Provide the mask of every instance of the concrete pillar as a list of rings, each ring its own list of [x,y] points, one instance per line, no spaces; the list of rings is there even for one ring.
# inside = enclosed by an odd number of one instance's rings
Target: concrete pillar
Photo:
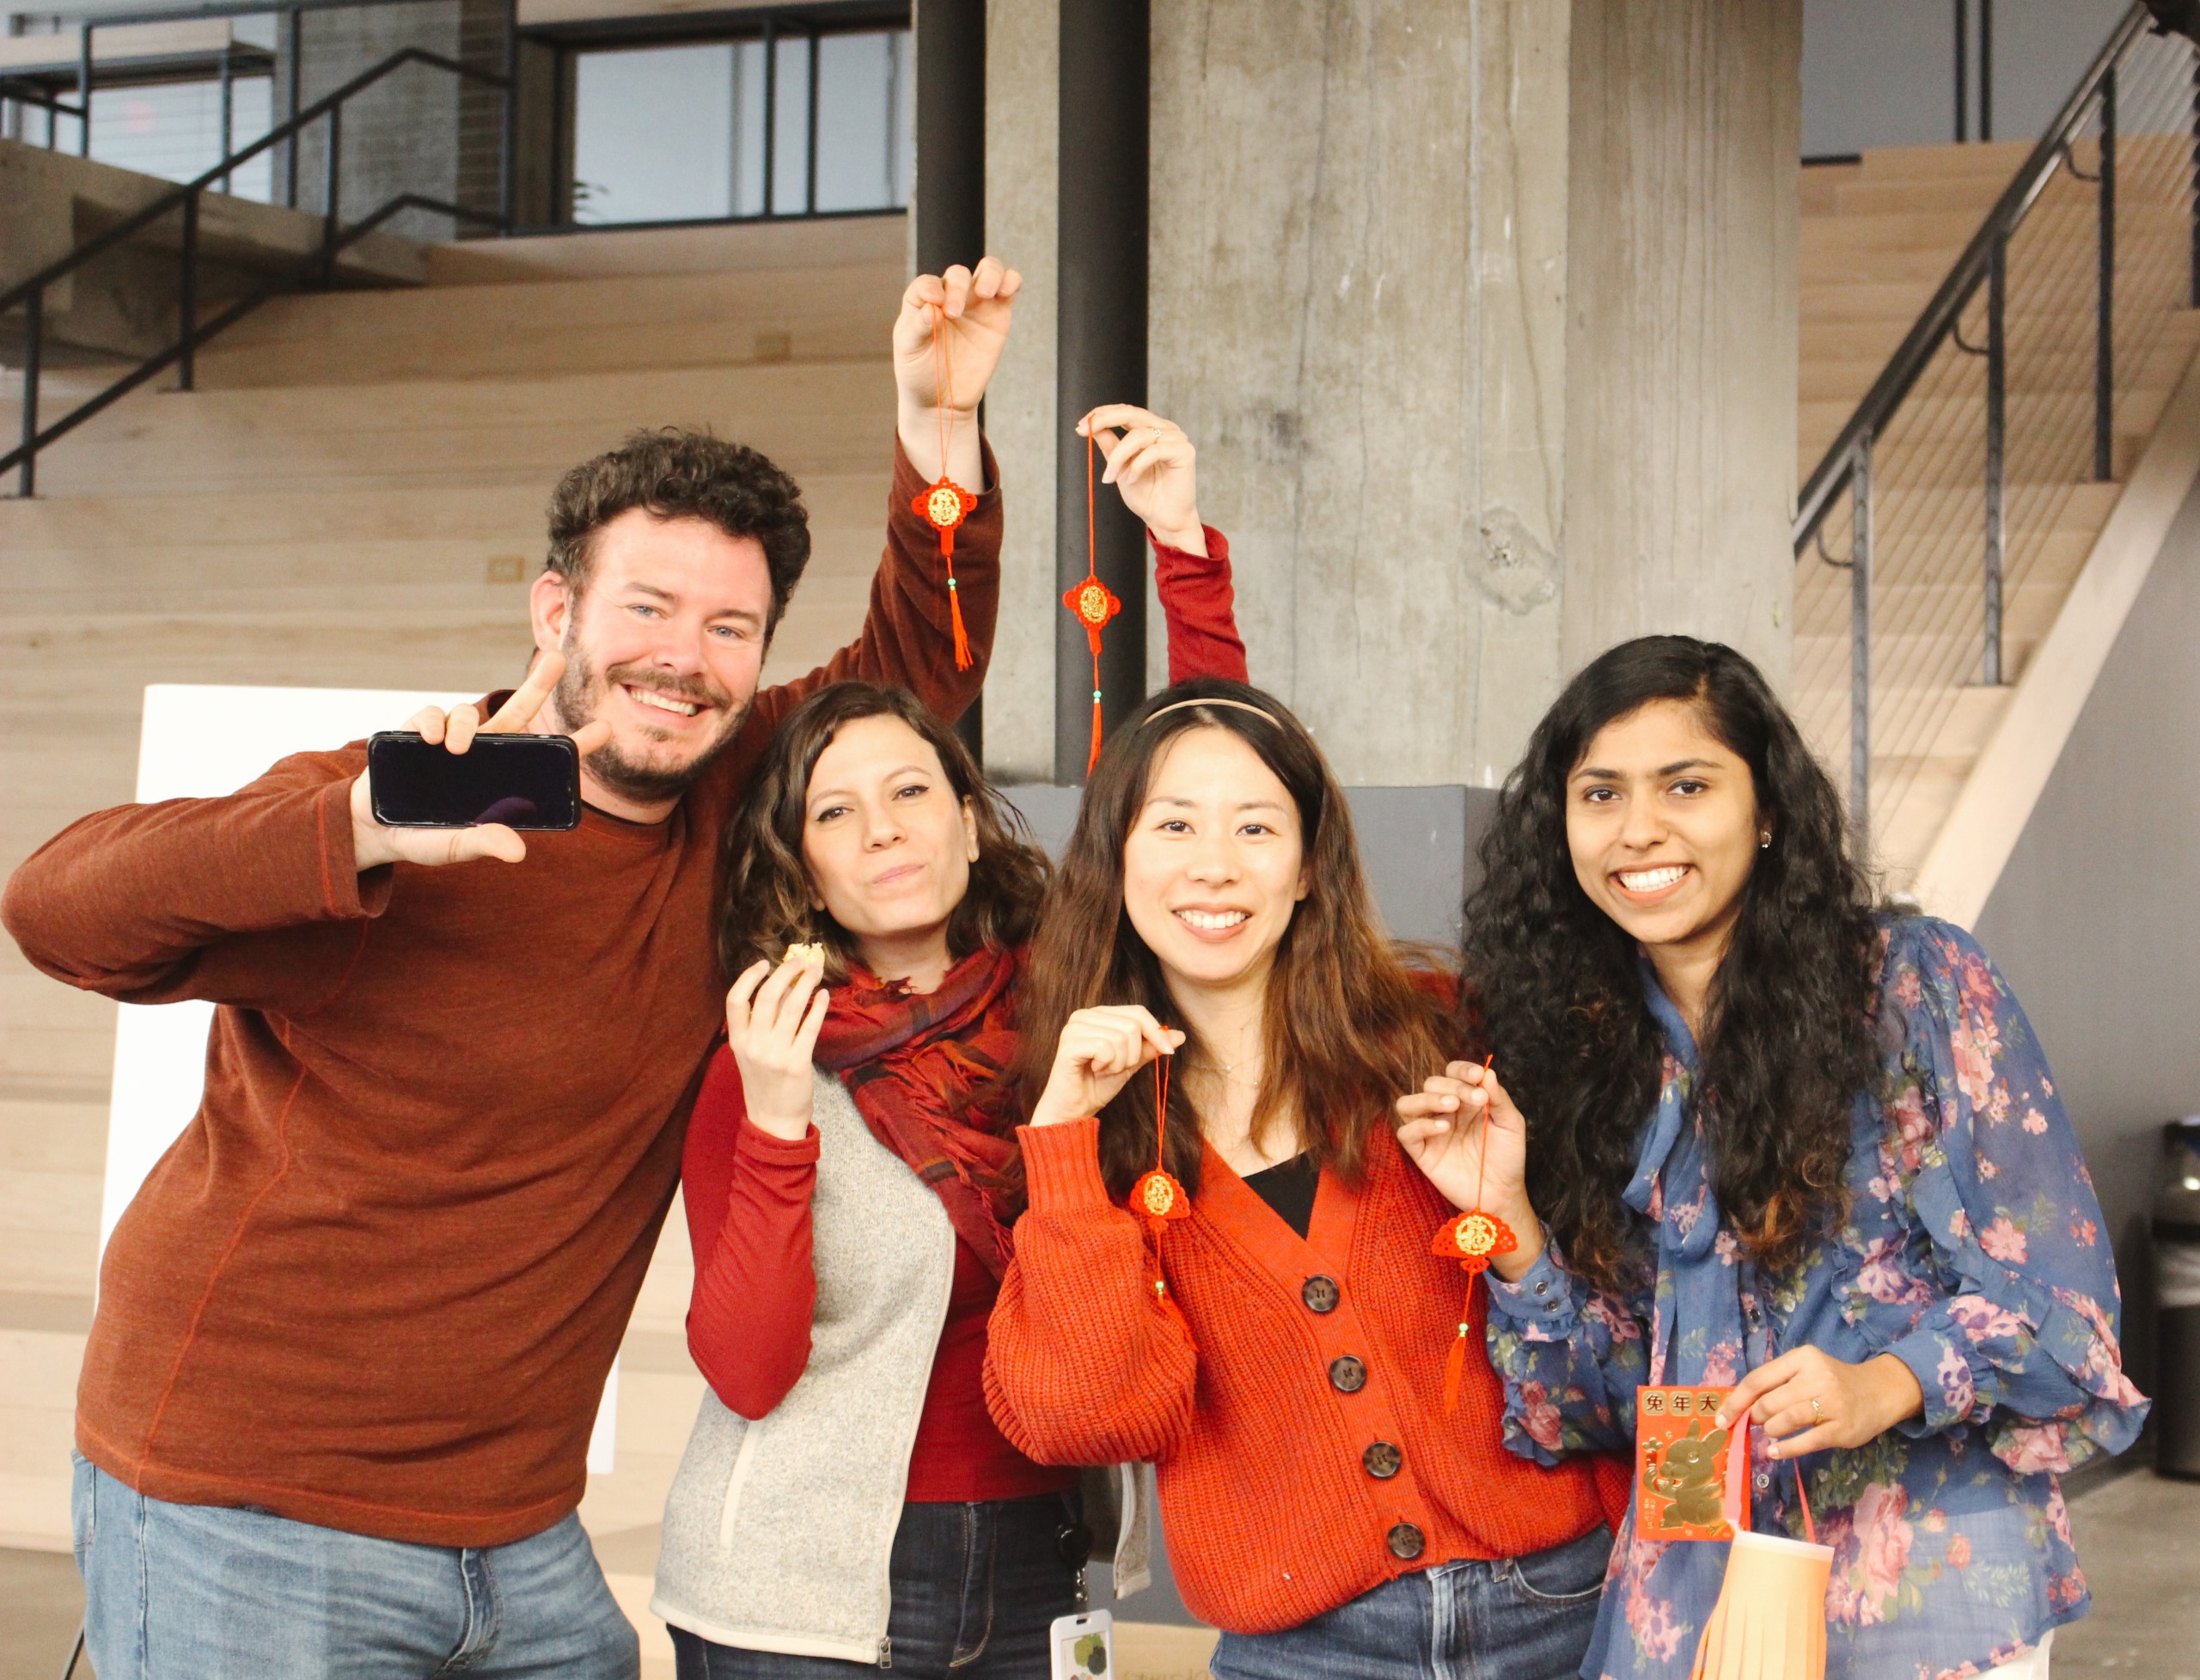
[[[990,774],[1002,782],[1051,782],[1054,759],[1054,649],[1059,602],[1055,571],[1056,217],[1058,42],[1054,0],[988,0],[987,26],[987,226],[989,247],[1024,274],[1010,347],[988,390],[985,417],[1005,492],[1002,595],[999,630],[987,685],[985,756]]]
[[[1682,629],[1733,641],[1785,680],[1795,416],[1800,0],[1152,0],[1151,402],[1184,425],[1200,448],[1202,510],[1232,536],[1252,675],[1307,719],[1348,783],[1496,782],[1569,669],[1610,642],[1651,630]],[[1040,0],[992,0],[988,226],[1036,283],[988,412],[1011,503],[1004,623],[987,705],[993,767],[1036,779],[1054,769],[1038,723],[1052,687],[1051,556],[1048,507],[1022,504],[1053,480],[1055,418],[1047,408],[1054,125],[1052,8]],[[1149,682],[1164,678],[1159,636],[1150,638]]]
[[[1789,675],[1797,407],[1800,7],[1792,0],[1573,0],[1568,370],[1563,657],[1570,669],[1616,641],[1647,632],[1678,628],[1737,645],[1783,687]]]

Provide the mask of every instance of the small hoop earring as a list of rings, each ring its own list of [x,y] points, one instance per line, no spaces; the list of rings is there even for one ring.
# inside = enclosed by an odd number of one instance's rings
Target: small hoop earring
[[[1758,844],[1758,849],[1763,850],[1768,849],[1771,842],[1771,835],[1769,832],[1761,834]]]

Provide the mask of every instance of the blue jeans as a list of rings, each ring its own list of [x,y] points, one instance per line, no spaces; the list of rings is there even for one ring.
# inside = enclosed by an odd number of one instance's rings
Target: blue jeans
[[[1059,1555],[1055,1537],[1070,1508],[1061,1495],[983,1503],[913,1502],[905,1505],[892,1549],[889,1569],[892,1596],[889,1629],[893,1674],[941,1680],[1043,1680],[1051,1671],[1047,1634],[1054,1619],[1075,1610],[1076,1573]],[[678,1680],[834,1680],[871,1669],[872,1665],[724,1646],[673,1627]]]
[[[1260,1635],[1223,1634],[1210,1666],[1218,1680],[1574,1680],[1592,1636],[1613,1536],[1601,1525],[1572,1543],[1515,1560],[1458,1561],[1396,1579],[1296,1628]]]
[[[87,1651],[101,1680],[428,1680],[429,1676],[560,1677],[562,1680],[639,1680],[638,1637],[613,1598],[576,1515],[524,1541],[486,1549],[432,1547],[356,1536],[248,1509],[174,1504],[144,1496],[77,1457],[72,1498],[76,1559],[87,1586]]]

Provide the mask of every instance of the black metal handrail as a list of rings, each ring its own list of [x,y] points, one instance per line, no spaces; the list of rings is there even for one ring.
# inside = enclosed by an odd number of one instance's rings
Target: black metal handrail
[[[0,477],[14,467],[19,471],[19,496],[34,495],[36,455],[46,446],[172,366],[178,367],[180,389],[193,388],[195,351],[205,342],[275,295],[333,277],[336,259],[350,246],[406,209],[420,209],[502,229],[510,228],[508,207],[492,213],[415,193],[400,194],[347,229],[339,216],[343,108],[353,97],[406,65],[417,64],[500,89],[509,107],[513,90],[510,79],[415,46],[391,54],[189,182],[176,186],[0,296],[0,315],[20,306],[25,312],[21,434],[18,446],[0,456]],[[40,428],[38,415],[45,294],[49,288],[165,217],[180,210],[182,217],[178,339],[50,425]],[[270,283],[261,285],[203,322],[196,314],[200,199],[241,164],[323,120],[327,124],[321,240],[315,251]]]
[[[2060,168],[2099,188],[2092,470],[2098,481],[2111,478],[2116,329],[2114,313],[2119,69],[2155,23],[2145,0],[2134,0],[1799,492],[1791,535],[1796,559],[1823,548],[1822,528],[1846,492],[1851,506],[1851,548],[1842,565],[1850,573],[1849,789],[1851,820],[1861,835],[1869,832],[1872,753],[1873,451],[1927,369],[1949,342],[1985,361],[1981,683],[1998,687],[2006,681],[2003,638],[2008,344],[2006,328],[2008,253],[2012,239]],[[2091,176],[2076,168],[2073,148],[2096,120],[2099,125],[2099,170]],[[1959,325],[1983,289],[1986,298],[1984,344],[1966,343]],[[2200,307],[2200,215],[2196,215],[2191,296]]]
[[[1800,558],[1843,488],[1850,459],[1859,441],[1881,430],[1953,328],[1988,274],[1995,255],[2043,192],[2055,172],[2068,162],[2068,146],[2079,136],[2122,57],[2151,24],[2147,5],[2135,2],[2046,131],[1802,488],[1793,529],[1794,549]]]

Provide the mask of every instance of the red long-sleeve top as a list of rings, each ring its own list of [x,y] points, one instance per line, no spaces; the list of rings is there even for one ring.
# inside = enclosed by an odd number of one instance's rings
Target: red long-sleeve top
[[[688,1326],[692,1356],[718,1396],[732,1410],[753,1420],[770,1414],[799,1378],[808,1361],[816,1290],[810,1208],[820,1148],[815,1131],[791,1143],[748,1124],[740,1077],[729,1048],[721,1043],[709,1064],[690,1123],[683,1166],[684,1200],[697,1269]],[[906,1498],[912,1501],[979,1501],[1024,1497],[1074,1486],[1075,1471],[1037,1463],[1004,1436],[990,1414],[982,1386],[987,1325],[1000,1288],[977,1255],[957,1238],[950,1300],[912,1452]],[[1208,527],[1206,556],[1154,543],[1156,581],[1168,628],[1171,682],[1201,675],[1246,680],[1245,651],[1236,630],[1227,540]]]
[[[1457,1413],[1447,1414],[1441,1396],[1466,1280],[1457,1265],[1430,1252],[1433,1234],[1455,1211],[1405,1158],[1388,1125],[1371,1132],[1363,1182],[1354,1188],[1323,1172],[1307,1237],[1300,1238],[1209,1148],[1190,1218],[1169,1226],[1163,1255],[1170,1294],[1182,1317],[1163,1311],[1151,1286],[1155,1261],[1143,1223],[1110,1197],[1099,1168],[1096,1119],[1020,1130],[1030,1198],[990,1329],[986,1381],[994,1414],[1018,1448],[1047,1463],[1155,1461],[1175,1581],[1193,1613],[1227,1630],[1251,1634],[1296,1626],[1399,1575],[1460,1559],[1519,1556],[1573,1540],[1625,1507],[1627,1472],[1615,1462],[1570,1458],[1547,1470],[1514,1456],[1502,1444],[1503,1388],[1481,1353],[1488,1292],[1472,1291],[1469,1350]]]

